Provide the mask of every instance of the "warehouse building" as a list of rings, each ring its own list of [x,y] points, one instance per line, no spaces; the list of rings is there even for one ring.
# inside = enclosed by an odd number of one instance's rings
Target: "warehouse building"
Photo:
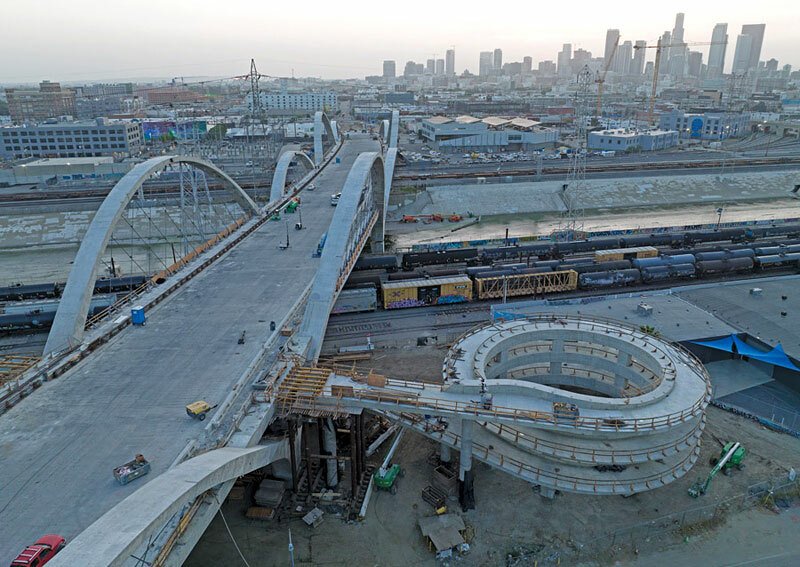
[[[421,137],[441,151],[495,151],[522,150],[543,148],[556,142],[557,134],[555,130],[541,127],[539,122],[523,118],[504,118],[492,116],[481,119],[467,115],[454,118],[436,116],[423,120],[420,131]]]
[[[108,123],[101,118],[94,121],[42,124],[37,126],[0,128],[0,155],[8,159],[17,159],[27,157],[62,157],[66,158],[79,157],[115,156],[123,157],[137,154],[143,147],[143,136],[141,124],[135,123]]]
[[[679,142],[679,135],[677,131],[671,130],[663,130],[639,131],[622,128],[589,132],[588,138],[588,149],[593,150],[632,151],[655,151],[677,146]]]
[[[260,93],[261,106],[266,110],[271,111],[297,111],[301,112],[324,111],[329,112],[338,111],[339,107],[337,94],[334,92],[327,91],[323,92],[264,92]],[[252,110],[252,96],[248,94],[246,99],[246,103],[249,109]]]
[[[687,113],[677,110],[660,115],[659,125],[662,130],[674,130],[678,132],[681,139],[716,140],[739,137],[749,132],[750,115],[746,113],[709,112],[703,113]]]

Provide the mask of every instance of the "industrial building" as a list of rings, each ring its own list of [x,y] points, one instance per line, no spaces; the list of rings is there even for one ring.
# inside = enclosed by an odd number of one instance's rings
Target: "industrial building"
[[[17,184],[44,183],[52,184],[57,182],[87,179],[119,179],[135,165],[135,161],[115,162],[112,157],[105,156],[102,157],[45,158],[18,165],[8,169],[0,170],[0,186],[8,186]]]
[[[700,113],[688,113],[678,110],[660,115],[659,125],[662,130],[677,130],[681,139],[719,140],[738,137],[747,133],[750,120],[749,114],[743,113],[712,112]]]
[[[454,118],[437,116],[423,120],[420,131],[422,137],[438,149],[456,151],[472,150],[483,151],[497,151],[541,148],[556,142],[557,134],[555,130],[542,128],[538,122],[524,118],[504,118],[492,116],[481,119],[467,115]]]
[[[0,155],[8,159],[15,159],[27,157],[65,157],[130,156],[140,151],[145,143],[141,125],[137,123],[108,123],[101,118],[95,121],[44,124],[33,126],[0,128]]]
[[[622,128],[589,132],[588,137],[588,148],[592,150],[605,150],[624,151],[629,150],[654,151],[676,146],[679,142],[679,133],[674,130],[663,130],[639,131]]]
[[[326,91],[324,92],[264,92],[260,93],[261,105],[265,110],[298,111],[309,112],[322,110],[323,111],[337,111],[339,107],[337,95],[335,92]],[[249,94],[246,99],[246,103],[249,109],[252,110],[252,102],[251,97]]]
[[[75,91],[68,89],[63,89],[58,82],[42,81],[39,86],[39,90],[7,88],[5,92],[12,121],[18,125],[40,122],[50,118],[75,115]]]

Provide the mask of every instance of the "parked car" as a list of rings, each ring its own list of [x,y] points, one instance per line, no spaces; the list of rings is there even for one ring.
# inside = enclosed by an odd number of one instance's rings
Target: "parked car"
[[[66,544],[65,538],[59,535],[50,534],[41,537],[33,544],[26,547],[11,563],[11,567],[40,567],[48,562],[59,552],[63,549]]]
[[[341,193],[342,192],[331,195],[330,201],[332,206],[337,206],[339,201],[341,197]]]

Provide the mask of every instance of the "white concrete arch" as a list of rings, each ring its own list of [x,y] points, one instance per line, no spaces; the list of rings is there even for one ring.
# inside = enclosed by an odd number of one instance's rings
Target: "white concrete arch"
[[[390,121],[385,119],[381,120],[379,128],[379,134],[384,143],[389,144],[390,125]]]
[[[292,162],[296,160],[302,163],[310,171],[314,169],[315,165],[311,158],[302,151],[288,151],[281,155],[276,165],[272,181],[269,201],[272,203],[284,197],[286,180],[289,168]]]
[[[235,181],[211,163],[201,159],[187,156],[163,156],[150,159],[135,166],[113,187],[102,203],[89,226],[73,263],[44,351],[45,355],[78,345],[82,339],[92,296],[94,284],[103,254],[112,235],[115,226],[122,216],[128,204],[151,175],[175,164],[188,164],[222,180],[223,186],[247,212],[258,213],[259,209],[256,204]]]
[[[399,132],[399,126],[400,122],[398,109],[392,112],[389,130],[388,148],[398,148]]]
[[[314,116],[314,126],[313,130],[314,140],[314,159],[315,165],[319,166],[323,160],[324,152],[322,134],[324,129],[328,142],[332,145],[337,142],[337,135],[330,120],[326,114],[321,111],[317,111]]]
[[[367,222],[373,213],[381,214],[379,207],[383,207],[384,195],[384,165],[382,156],[377,152],[365,152],[360,154],[354,163],[345,182],[339,203],[333,217],[322,253],[319,268],[310,292],[303,321],[298,333],[308,360],[315,360],[318,356],[330,312],[338,294],[338,283],[353,254],[357,254],[358,238],[354,238],[354,230],[358,229],[361,222]],[[380,224],[380,217],[375,224]]]
[[[227,447],[213,450],[186,461],[168,470],[142,486],[102,516],[68,544],[49,564],[53,567],[70,567],[74,566],[91,567],[122,566],[158,530],[186,504],[211,489],[289,455],[288,441],[283,440],[248,448]]]

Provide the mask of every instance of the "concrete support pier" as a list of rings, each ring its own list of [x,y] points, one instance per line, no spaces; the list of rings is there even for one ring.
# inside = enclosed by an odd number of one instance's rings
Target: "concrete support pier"
[[[459,501],[464,512],[475,508],[474,487],[474,480],[472,468],[472,434],[473,422],[463,418],[461,428],[461,445],[459,473]]]
[[[451,451],[451,447],[444,443],[440,443],[440,461],[443,463],[450,463],[452,458]]]

